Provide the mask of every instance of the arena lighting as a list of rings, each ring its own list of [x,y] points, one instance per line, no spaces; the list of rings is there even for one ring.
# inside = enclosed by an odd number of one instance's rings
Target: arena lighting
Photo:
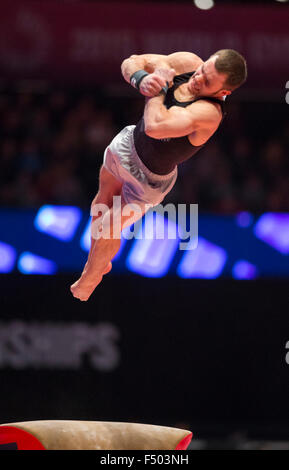
[[[236,222],[239,227],[245,228],[250,227],[254,219],[252,215],[248,212],[244,211],[236,215]]]
[[[227,261],[227,252],[222,248],[212,243],[201,237],[198,240],[198,245],[196,249],[186,251],[177,269],[177,274],[183,278],[196,278],[213,279],[220,276]]]
[[[232,277],[238,280],[272,277],[289,278],[289,213],[278,213],[268,212],[264,214],[256,215],[244,211],[230,217],[199,215],[198,246],[194,249],[195,238],[191,239],[186,250],[181,250],[179,245],[185,238],[181,232],[182,224],[174,219],[170,219],[172,230],[165,232],[165,239],[157,239],[158,227],[153,231],[148,219],[144,218],[152,236],[146,240],[146,231],[140,232],[142,220],[139,226],[134,225],[132,236],[128,236],[133,226],[123,230],[120,250],[113,260],[113,272],[120,273],[134,272],[145,277],[162,277],[168,274],[182,277],[212,279],[222,276]],[[83,269],[85,252],[89,251],[90,241],[89,211],[81,211],[81,227],[78,226],[73,238],[63,244],[63,240],[53,235],[51,240],[35,227],[36,211],[29,212],[0,210],[1,239],[0,244],[0,274],[12,273],[17,269],[26,274],[74,273]],[[21,228],[27,236],[19,238],[19,219],[21,219]],[[177,241],[169,238],[174,229],[177,235]],[[164,214],[159,214],[158,220],[161,226]],[[34,253],[37,246],[37,255]]]
[[[29,252],[25,252],[20,255],[18,262],[18,270],[23,274],[44,274],[49,275],[57,273],[57,265],[52,261],[41,257]]]
[[[280,252],[285,255],[289,255],[289,214],[281,213],[266,213],[261,216],[257,222],[254,228],[254,232],[255,236],[272,247]]]
[[[194,0],[194,5],[200,9],[205,10],[211,9],[214,5],[214,1],[212,0]]]
[[[87,224],[85,229],[81,237],[80,241],[80,245],[83,250],[88,252],[90,248],[91,242],[90,231],[91,221],[91,217],[90,217]]]
[[[12,246],[2,242],[0,242],[0,273],[8,273],[12,271],[13,270],[16,258],[16,251]]]
[[[233,278],[240,280],[251,280],[256,278],[257,276],[257,267],[245,260],[239,260],[239,261],[235,263],[232,270],[232,274]]]
[[[35,228],[39,231],[64,241],[70,241],[73,237],[75,233],[82,216],[82,213],[80,209],[76,207],[66,206],[59,206],[45,205],[40,208],[37,214],[34,222]]]
[[[178,248],[179,240],[177,236],[173,239],[168,238],[166,235],[171,232],[176,231],[176,224],[168,219],[165,219],[165,229],[164,233],[165,239],[155,239],[157,228],[157,219],[160,218],[162,222],[163,220],[160,215],[156,213],[155,216],[156,218],[154,223],[154,213],[149,213],[145,219],[145,228],[147,237],[145,238],[136,239],[126,261],[126,265],[129,270],[147,277],[163,277],[168,271],[173,258]],[[144,224],[138,229],[143,231]]]

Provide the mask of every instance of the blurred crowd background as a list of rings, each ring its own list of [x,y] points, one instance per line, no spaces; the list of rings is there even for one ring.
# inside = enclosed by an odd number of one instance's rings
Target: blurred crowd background
[[[98,188],[98,176],[105,148],[116,134],[126,125],[135,124],[142,114],[145,99],[136,93],[125,96],[114,96],[99,88],[84,90],[55,88],[39,92],[31,90],[5,91],[0,94],[0,203],[2,207],[36,207],[45,203],[78,205],[84,208],[88,207]],[[233,95],[226,100],[227,116],[216,133],[195,157],[179,166],[179,176],[175,188],[166,198],[166,202],[185,203],[198,203],[201,211],[230,214],[242,210],[255,211],[289,211],[289,163],[287,151],[289,143],[289,125],[284,104],[236,100]]]

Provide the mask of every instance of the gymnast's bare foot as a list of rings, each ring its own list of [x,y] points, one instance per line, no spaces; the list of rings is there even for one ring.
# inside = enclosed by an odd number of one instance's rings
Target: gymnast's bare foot
[[[72,285],[71,285],[70,289],[74,297],[82,301],[87,301],[97,286],[102,280],[103,276],[111,270],[113,265],[109,262],[103,273],[99,275],[96,275],[92,280],[90,276],[89,279],[86,273],[85,266],[83,273],[79,279]]]

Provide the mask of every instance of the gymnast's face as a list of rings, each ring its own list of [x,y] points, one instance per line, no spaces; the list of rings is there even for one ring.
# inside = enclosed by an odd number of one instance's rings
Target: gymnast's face
[[[215,67],[215,62],[218,56],[213,56],[199,66],[191,78],[189,82],[189,90],[193,95],[198,96],[210,96],[221,97],[227,95],[231,93],[230,91],[225,89],[226,74],[221,74],[217,71]]]

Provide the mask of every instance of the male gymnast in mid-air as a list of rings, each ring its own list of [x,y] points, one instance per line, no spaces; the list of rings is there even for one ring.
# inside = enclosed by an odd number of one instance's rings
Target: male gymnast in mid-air
[[[205,61],[193,53],[187,52],[176,52],[167,56],[155,54],[133,55],[122,62],[121,71],[124,79],[146,97],[143,116],[137,124],[127,126],[116,136],[105,150],[103,164],[100,171],[98,192],[91,205],[92,223],[98,222],[99,214],[97,207],[107,206],[107,213],[100,215],[103,222],[105,218],[110,232],[104,236],[92,237],[89,255],[81,276],[70,288],[73,296],[83,301],[88,299],[105,274],[112,269],[111,261],[120,248],[121,238],[113,233],[113,196],[121,197],[121,207],[136,203],[141,209],[138,219],[142,217],[148,207],[158,205],[173,187],[177,177],[177,165],[195,155],[215,132],[218,128],[225,114],[224,108],[225,98],[246,81],[247,75],[247,65],[242,55],[232,49],[224,49],[216,52]],[[126,222],[131,221],[131,216],[120,214],[120,230],[126,227]]]

